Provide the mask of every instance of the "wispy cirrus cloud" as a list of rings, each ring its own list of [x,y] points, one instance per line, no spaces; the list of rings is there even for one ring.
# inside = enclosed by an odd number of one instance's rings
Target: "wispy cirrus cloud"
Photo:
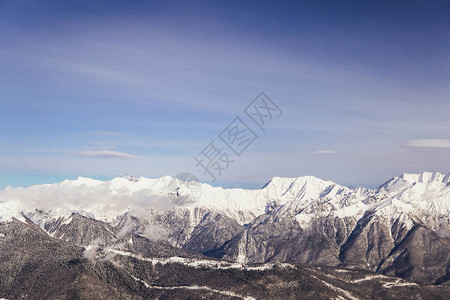
[[[329,150],[320,150],[316,151],[310,153],[312,154],[316,154],[320,155],[321,154],[335,154],[336,152],[337,151]]]
[[[96,151],[82,151],[75,154],[75,156],[84,157],[98,158],[115,159],[126,159],[137,158],[137,156],[123,152],[108,150],[100,150]]]
[[[417,139],[415,140],[410,140],[406,142],[406,146],[412,148],[450,148],[450,139]]]

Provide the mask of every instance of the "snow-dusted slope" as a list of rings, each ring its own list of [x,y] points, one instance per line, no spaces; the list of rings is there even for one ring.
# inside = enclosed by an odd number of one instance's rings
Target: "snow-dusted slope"
[[[387,198],[375,206],[378,215],[382,215],[390,217],[401,214],[405,214],[415,221],[423,224],[443,235],[450,236],[450,175],[445,175],[438,173],[425,172],[420,174],[404,174],[399,177],[395,177],[380,187],[376,190],[377,196]]]

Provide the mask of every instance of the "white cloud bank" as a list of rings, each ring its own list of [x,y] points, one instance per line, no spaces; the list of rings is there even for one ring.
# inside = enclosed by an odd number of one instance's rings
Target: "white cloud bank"
[[[108,150],[99,150],[95,151],[82,151],[75,154],[75,156],[85,157],[100,158],[115,158],[124,159],[137,158],[137,156],[123,152]]]
[[[320,150],[312,152],[312,154],[335,154],[336,152],[337,151],[329,150]]]
[[[72,212],[76,212],[99,219],[111,221],[117,216],[129,211],[141,212],[144,217],[149,210],[163,210],[173,208],[175,205],[169,195],[158,192],[162,189],[172,191],[176,189],[175,179],[168,177],[160,179],[149,179],[143,178],[137,182],[131,182],[123,178],[116,178],[110,181],[102,181],[80,177],[76,180],[66,180],[60,183],[52,184],[36,185],[25,188],[14,188],[8,187],[0,192],[0,221],[19,216],[21,212],[31,212],[37,209],[57,212],[68,217]]]
[[[411,140],[406,143],[407,148],[408,147],[415,148],[450,148],[450,139],[417,139],[415,140]]]

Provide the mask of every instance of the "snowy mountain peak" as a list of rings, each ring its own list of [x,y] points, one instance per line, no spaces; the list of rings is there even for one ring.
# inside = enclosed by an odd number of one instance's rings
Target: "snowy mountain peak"
[[[390,193],[393,192],[400,192],[406,189],[419,186],[425,189],[433,187],[438,189],[443,188],[446,184],[450,182],[450,175],[445,175],[438,172],[424,172],[416,174],[405,173],[397,177],[391,179],[382,185],[377,189],[378,192],[382,191]]]
[[[82,185],[88,186],[92,186],[90,187],[96,186],[103,183],[103,181],[97,180],[90,178],[80,176],[75,180],[65,180],[60,184],[62,185],[79,186],[84,186]]]
[[[300,177],[295,178],[283,177],[274,177],[264,185],[262,189],[269,188],[277,187],[278,188],[288,187],[292,187],[295,185],[305,185],[314,186],[319,187],[317,186],[323,187],[325,186],[336,185],[334,182],[328,181],[318,178],[314,176],[302,176]]]
[[[123,178],[131,182],[135,182],[139,181],[139,178],[137,178],[127,173],[127,174],[124,175]]]
[[[443,180],[443,183],[450,183],[450,173],[446,175]]]
[[[334,188],[337,190],[343,188],[343,187],[331,181],[323,180],[314,176],[304,176],[296,178],[291,178],[275,177],[262,188],[267,191],[274,198],[285,198],[286,200],[303,199],[309,199],[318,198],[325,193],[327,193]]]
[[[421,172],[423,173],[415,174],[411,174],[405,173],[400,176],[400,178],[408,182],[415,183],[417,182],[422,183],[428,183],[437,181],[440,182],[444,182],[444,179],[449,177],[447,176],[438,172]]]

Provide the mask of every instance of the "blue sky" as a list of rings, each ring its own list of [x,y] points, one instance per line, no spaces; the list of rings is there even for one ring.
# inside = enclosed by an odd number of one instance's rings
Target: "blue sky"
[[[226,186],[258,187],[274,176],[298,177],[304,175],[313,175],[347,185],[375,186],[403,172],[439,171],[450,173],[450,31],[450,5],[444,1],[319,1],[301,2],[231,1],[132,1],[0,1],[0,187],[35,184],[85,176],[105,179],[130,173],[136,176],[155,177],[189,171],[204,181],[210,181],[195,164],[194,158],[213,140],[219,144],[218,135],[237,115],[246,121],[243,110],[262,90],[283,109],[283,116],[272,119],[265,132],[248,122],[259,137],[214,183]]]

